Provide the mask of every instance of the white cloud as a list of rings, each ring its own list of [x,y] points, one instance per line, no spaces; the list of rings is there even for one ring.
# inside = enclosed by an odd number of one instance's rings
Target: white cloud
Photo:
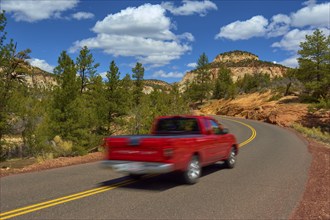
[[[244,21],[236,21],[225,26],[221,28],[219,33],[215,36],[216,39],[221,38],[225,38],[233,40],[245,40],[254,37],[259,36],[263,36],[265,35],[267,30],[268,20],[259,14],[258,16],[255,16],[248,20]]]
[[[186,65],[188,66],[186,67],[195,68],[197,67],[197,63],[190,63]]]
[[[57,18],[61,17],[61,12],[74,8],[78,3],[79,0],[69,0],[71,1],[64,0],[45,0],[41,1],[35,0],[28,0],[20,1],[9,0],[1,2],[1,8],[7,12],[12,13],[15,20],[18,21],[22,21],[33,22],[46,19],[53,18]]]
[[[106,71],[104,72],[98,73],[98,75],[99,75],[104,79],[108,78],[106,77],[107,73]]]
[[[181,78],[185,75],[183,73],[177,72],[172,72],[166,73],[165,71],[161,70],[154,72],[153,76],[152,74],[153,77],[168,78]]]
[[[306,35],[312,35],[314,31],[315,30],[304,30],[294,29],[285,34],[284,36],[281,40],[281,41],[273,43],[272,46],[273,47],[281,48],[281,49],[289,51],[297,52],[300,48],[300,43],[306,40]],[[322,31],[325,36],[329,35],[330,31],[329,29],[321,28],[320,27],[320,31]]]
[[[290,24],[291,20],[289,16],[282,14],[278,14],[274,16],[273,16],[271,20],[271,22],[267,28],[267,36],[270,37],[274,37],[281,36],[285,34],[289,31],[290,27]]]
[[[189,33],[185,33],[180,35],[176,35],[170,30],[173,26],[170,19],[165,16],[165,10],[159,5],[144,4],[142,6],[135,8],[130,7],[123,10],[118,13],[109,15],[102,20],[96,23],[92,30],[96,33],[95,37],[89,38],[74,42],[73,46],[68,50],[71,52],[75,52],[85,45],[91,49],[100,49],[109,54],[116,56],[130,56],[134,57],[140,62],[144,64],[148,64],[154,67],[168,64],[172,60],[177,59],[184,54],[192,49],[188,43],[193,40],[193,35]]]
[[[236,21],[225,26],[221,27],[220,32],[214,37],[217,39],[222,38],[226,38],[232,40],[244,40],[249,39],[253,37],[276,37],[285,35],[289,34],[291,28],[297,27],[301,28],[306,26],[314,28],[329,28],[330,22],[330,3],[316,4],[316,0],[311,0],[304,3],[307,6],[290,15],[280,14],[274,15],[269,21],[261,15],[255,16],[248,20],[244,21]],[[294,47],[294,45],[290,46],[288,47]]]
[[[305,7],[292,14],[291,15],[292,23],[290,24],[294,27],[303,27],[307,26],[318,27],[328,27],[329,29],[330,21],[330,2],[326,3],[319,4],[315,4],[315,1],[312,1]]]
[[[30,59],[26,60],[33,66],[37,67],[43,70],[48,72],[53,73],[54,67],[55,66],[52,66],[45,61],[46,60],[42,60],[35,58]]]
[[[94,18],[94,14],[89,12],[78,12],[74,14],[73,13],[72,17],[77,20],[91,19]]]
[[[276,47],[280,48],[284,50],[293,51],[298,51],[299,49],[300,42],[304,41],[306,35],[311,35],[313,32],[313,30],[303,30],[295,29],[293,30],[292,30],[285,35],[284,36],[281,41],[273,43],[272,46],[272,47]]]
[[[208,0],[200,1],[183,0],[183,5],[179,7],[175,7],[173,3],[174,2],[164,2],[162,3],[162,7],[169,11],[174,15],[189,15],[198,14],[201,16],[205,16],[209,10],[217,10],[217,5],[212,2]]]
[[[289,67],[293,68],[298,67],[298,59],[297,61],[298,56],[296,55],[293,56],[288,58],[282,61],[278,62],[279,64]]]

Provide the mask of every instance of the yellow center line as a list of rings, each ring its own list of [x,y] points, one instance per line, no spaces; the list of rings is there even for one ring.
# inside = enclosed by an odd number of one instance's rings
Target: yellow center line
[[[104,186],[88,190],[70,195],[51,200],[20,208],[9,211],[8,212],[0,213],[0,220],[4,220],[36,211],[50,207],[65,203],[67,202],[76,200],[93,195],[104,192],[123,186],[136,182],[138,181],[134,180],[126,180],[121,182],[107,186]],[[251,126],[245,123],[236,120],[225,118],[225,120],[227,120],[235,122],[243,125],[247,127],[252,131],[251,135],[248,139],[243,142],[239,144],[239,148],[251,142],[256,136],[256,130]],[[150,174],[152,175],[147,175],[146,178],[150,178],[155,176],[159,176],[156,174]]]
[[[243,147],[243,146],[248,144],[249,143],[254,139],[255,139],[257,133],[255,129],[251,126],[243,122],[238,121],[236,120],[230,119],[226,117],[221,117],[224,118],[226,120],[232,121],[243,125],[247,127],[251,130],[251,136],[246,140],[241,143],[239,143],[239,147]]]
[[[136,182],[136,180],[124,180],[126,181],[119,182],[119,183],[108,186],[99,187],[94,189],[89,190],[78,193],[63,197],[32,205],[6,212],[0,214],[0,220],[4,220],[7,219],[26,214],[32,212],[50,207],[68,202],[96,194],[107,191]]]

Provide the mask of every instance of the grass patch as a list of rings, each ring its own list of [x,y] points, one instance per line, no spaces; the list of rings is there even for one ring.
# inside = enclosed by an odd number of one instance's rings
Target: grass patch
[[[327,144],[330,144],[330,133],[326,132],[322,132],[320,127],[317,128],[313,127],[314,128],[309,128],[305,127],[300,124],[294,123],[292,126],[293,128],[304,135],[308,137]]]

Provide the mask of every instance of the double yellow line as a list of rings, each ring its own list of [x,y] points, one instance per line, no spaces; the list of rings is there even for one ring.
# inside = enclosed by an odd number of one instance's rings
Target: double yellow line
[[[135,180],[126,180],[121,182],[107,186],[100,187],[93,189],[74,194],[68,196],[62,197],[44,202],[28,206],[10,211],[6,212],[0,214],[0,220],[4,220],[36,211],[50,207],[65,203],[71,201],[79,199],[107,191],[136,182]]]
[[[136,180],[127,180],[107,186],[104,186],[89,190],[74,194],[67,196],[62,197],[44,202],[16,209],[7,212],[1,213],[0,214],[0,220],[4,220],[19,216],[33,212],[50,207],[65,203],[71,201],[76,200],[93,195],[104,192],[123,186],[136,182]],[[252,134],[251,135],[248,139],[243,142],[239,144],[239,148],[251,142],[256,136],[256,130],[251,126],[245,123],[235,120],[227,118],[224,119],[235,122],[243,125],[247,127],[251,130]],[[146,178],[149,178],[157,175],[153,174],[151,175],[147,175]]]
[[[248,139],[241,143],[239,143],[239,147],[243,147],[245,145],[249,143],[254,139],[255,139],[257,133],[255,129],[251,126],[247,124],[236,120],[230,119],[226,117],[222,117],[226,120],[232,121],[243,125],[247,127],[251,130],[251,135]]]

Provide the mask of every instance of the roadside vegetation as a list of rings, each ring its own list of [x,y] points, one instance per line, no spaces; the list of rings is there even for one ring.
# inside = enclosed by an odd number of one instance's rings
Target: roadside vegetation
[[[322,142],[330,146],[330,133],[328,132],[323,132],[319,127],[317,128],[314,127],[312,128],[305,127],[300,124],[294,123],[292,126],[295,130],[301,133],[309,138],[311,138],[317,141]]]
[[[299,53],[299,68],[289,69],[285,75],[281,77],[271,78],[269,74],[258,73],[251,75],[247,74],[233,81],[230,70],[224,66],[218,68],[216,80],[211,79],[210,68],[215,64],[209,63],[207,55],[203,53],[197,60],[196,76],[190,84],[186,85],[185,90],[181,91],[177,84],[170,85],[170,89],[158,85],[149,93],[144,92],[145,86],[149,86],[151,82],[144,79],[145,69],[141,63],[137,63],[130,74],[122,75],[115,61],[109,61],[109,68],[104,79],[97,73],[98,64],[90,50],[86,47],[81,48],[78,56],[74,59],[66,51],[62,51],[58,58],[58,63],[54,70],[54,74],[44,73],[55,78],[56,84],[51,84],[47,86],[29,85],[25,82],[24,75],[28,72],[25,66],[31,50],[17,51],[17,43],[12,39],[7,39],[5,13],[0,11],[0,162],[12,158],[35,157],[39,160],[64,156],[70,156],[83,155],[97,150],[105,136],[117,134],[144,134],[148,133],[155,116],[164,115],[186,114],[191,110],[212,99],[233,99],[239,94],[267,91],[272,90],[274,95],[271,99],[276,100],[288,95],[295,94],[299,96],[300,101],[310,103],[312,109],[330,109],[330,38],[317,29],[311,36],[306,36],[306,41],[301,43]],[[329,125],[321,128],[315,128],[318,133],[328,141]],[[253,66],[261,62],[253,61]],[[303,130],[298,124],[296,129]],[[266,61],[261,65],[269,65]]]

